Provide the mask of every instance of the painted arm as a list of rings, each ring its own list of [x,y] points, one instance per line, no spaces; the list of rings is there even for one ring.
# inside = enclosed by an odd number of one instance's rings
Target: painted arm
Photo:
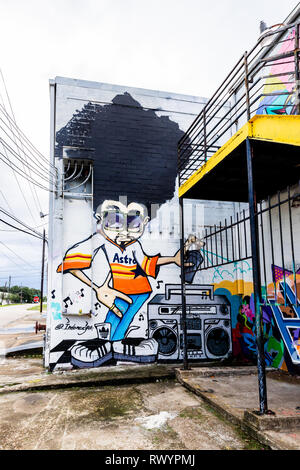
[[[180,248],[173,257],[160,257],[157,262],[157,265],[160,266],[169,264],[174,263],[178,266],[180,267],[181,265],[181,257]],[[193,263],[184,263],[185,266],[193,266]]]
[[[114,312],[118,317],[122,318],[122,312],[115,306],[115,302],[116,298],[120,298],[124,300],[130,304],[132,303],[132,299],[126,295],[112,288],[108,285],[111,279],[111,273],[110,271],[104,283],[100,286],[98,286],[89,279],[81,270],[76,269],[69,271],[71,274],[90,287],[95,291],[98,300],[104,305]]]
[[[169,264],[174,263],[180,266],[180,249],[174,256],[170,257],[160,257],[157,262],[157,266],[160,266]]]
[[[181,259],[180,248],[177,253],[172,257],[160,257],[157,262],[157,265],[166,265],[171,263],[175,263],[177,266],[181,266]],[[204,244],[201,240],[197,239],[194,235],[190,235],[186,241],[184,245],[184,254],[186,254],[189,248],[192,244],[197,244],[197,246],[200,250],[200,247],[204,246]],[[193,263],[185,263],[185,266],[193,266]]]

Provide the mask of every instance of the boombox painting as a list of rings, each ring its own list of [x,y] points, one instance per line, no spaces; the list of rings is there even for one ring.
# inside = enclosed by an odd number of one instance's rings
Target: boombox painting
[[[231,319],[230,310],[230,304],[224,295],[214,295],[213,285],[198,285],[194,284],[186,287],[186,299],[187,351],[189,360],[218,359],[228,357],[232,351]],[[165,294],[157,294],[148,304],[149,329],[150,335],[158,344],[158,360],[165,362],[183,360],[183,335],[181,318],[182,314],[181,299],[181,285],[166,285]]]

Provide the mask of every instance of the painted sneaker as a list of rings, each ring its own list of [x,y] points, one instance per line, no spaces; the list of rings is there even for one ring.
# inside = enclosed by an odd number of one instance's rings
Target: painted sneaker
[[[154,338],[143,340],[139,338],[127,338],[120,341],[113,342],[114,359],[118,361],[125,361],[145,363],[155,362],[157,360],[158,344]]]
[[[70,350],[71,354],[71,361],[72,365],[81,368],[85,368],[98,367],[103,365],[109,361],[111,361],[113,356],[110,342],[97,339],[98,340],[86,341],[78,341],[74,344]]]

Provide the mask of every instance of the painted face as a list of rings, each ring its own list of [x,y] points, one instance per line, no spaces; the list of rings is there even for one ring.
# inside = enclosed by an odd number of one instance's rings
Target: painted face
[[[110,239],[119,244],[124,243],[128,243],[141,237],[144,231],[145,227],[149,220],[149,218],[146,213],[146,209],[141,204],[135,203],[130,203],[127,207],[119,201],[105,201],[102,205],[99,213],[96,214],[98,218],[101,231]]]

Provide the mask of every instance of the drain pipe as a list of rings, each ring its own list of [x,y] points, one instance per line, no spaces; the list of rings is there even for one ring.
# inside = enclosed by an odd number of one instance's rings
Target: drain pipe
[[[184,267],[185,257],[184,229],[184,218],[183,201],[183,197],[179,197],[179,205],[180,227],[180,243],[181,265],[181,286],[182,308],[182,314],[181,319],[182,323],[183,343],[183,369],[188,371],[188,365],[187,344],[187,336],[186,313],[186,303],[185,280],[185,271]]]

